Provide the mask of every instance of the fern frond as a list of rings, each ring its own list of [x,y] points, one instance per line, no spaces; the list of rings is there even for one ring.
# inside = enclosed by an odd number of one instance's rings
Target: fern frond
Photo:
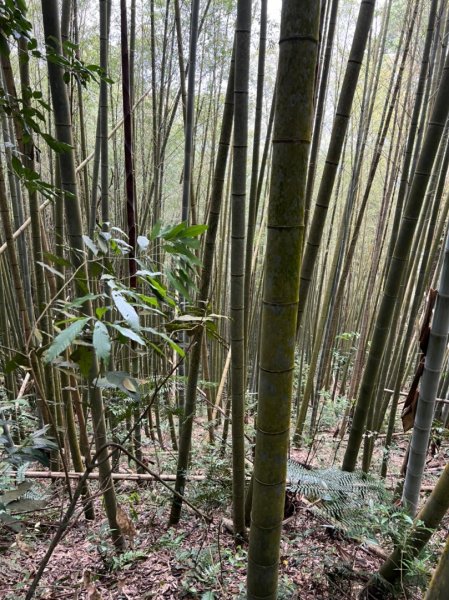
[[[292,492],[301,494],[311,501],[317,501],[317,509],[329,518],[335,520],[351,535],[360,535],[372,530],[375,522],[376,507],[385,505],[388,495],[382,482],[369,475],[359,472],[345,472],[336,468],[318,469],[309,469],[294,460],[289,460],[287,466],[287,489]]]

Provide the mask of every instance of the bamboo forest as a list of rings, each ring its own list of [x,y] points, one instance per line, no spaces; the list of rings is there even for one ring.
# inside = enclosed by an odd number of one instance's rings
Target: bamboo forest
[[[441,0],[0,0],[0,598],[6,600],[246,600],[449,599],[449,1]]]

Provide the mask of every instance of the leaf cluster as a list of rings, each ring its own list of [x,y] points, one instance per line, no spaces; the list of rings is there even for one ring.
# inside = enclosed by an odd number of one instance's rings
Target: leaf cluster
[[[151,241],[147,237],[148,245],[140,239],[140,247],[146,251],[138,260],[140,268],[137,272],[140,285],[139,289],[132,289],[120,280],[109,257],[113,254],[122,257],[129,253],[130,247],[126,240],[126,234],[114,226],[108,231],[99,231],[96,240],[83,236],[87,250],[95,257],[88,262],[91,274],[99,278],[103,291],[97,294],[91,294],[69,301],[59,301],[55,309],[65,316],[56,326],[64,325],[46,351],[45,358],[46,362],[53,362],[71,346],[76,343],[76,349],[71,355],[71,360],[78,365],[82,375],[89,377],[93,348],[97,357],[107,365],[111,355],[113,342],[124,344],[132,342],[145,348],[149,347],[162,354],[161,344],[167,344],[181,356],[185,354],[174,338],[162,330],[142,324],[142,316],[149,314],[157,315],[164,321],[168,321],[177,304],[164,279],[176,284],[178,289],[186,290],[191,284],[190,272],[197,264],[197,258],[191,256],[192,241],[200,242],[194,238],[204,230],[203,226],[188,227],[183,224],[162,230],[159,225],[154,228],[150,239],[168,239],[174,261],[180,258],[184,269],[181,273],[178,261],[174,270],[167,266],[163,273],[153,264],[147,250]],[[65,277],[56,267],[62,263],[59,257],[47,255],[47,261],[53,261],[56,266],[42,265],[55,275]],[[95,317],[85,316],[82,309],[86,302],[95,302]],[[58,366],[68,366],[60,361]]]
[[[47,454],[58,446],[47,436],[47,427],[34,431],[19,445],[14,445],[9,434],[9,427],[12,422],[3,418],[0,421],[4,433],[0,435],[0,521],[16,532],[21,531],[21,523],[14,515],[33,511],[43,507],[44,503],[43,498],[32,482],[23,481],[23,475],[29,463],[36,461],[48,467],[49,462]],[[19,482],[17,486],[14,485],[15,481]]]

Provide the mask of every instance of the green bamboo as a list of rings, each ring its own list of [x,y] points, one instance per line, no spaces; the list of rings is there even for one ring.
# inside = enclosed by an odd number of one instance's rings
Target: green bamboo
[[[356,25],[351,49],[334,119],[330,141],[323,173],[321,180],[305,249],[301,272],[301,291],[298,310],[299,314],[298,325],[302,317],[321,241],[329,203],[332,193],[352,108],[355,92],[357,85],[374,12],[375,0],[362,0]]]
[[[449,596],[449,538],[448,536],[445,547],[440,557],[437,567],[434,572],[430,585],[425,596],[425,600],[446,600]]]
[[[298,3],[294,0],[284,0],[282,10],[274,132],[273,137],[273,152],[262,316],[256,449],[247,582],[249,600],[262,599],[275,599],[277,595],[279,548],[284,506],[287,452],[289,440],[289,431],[299,290],[300,252],[304,231],[304,212],[307,165],[311,136],[315,73],[318,49],[320,5],[313,0]]]
[[[420,389],[411,443],[403,494],[403,500],[405,505],[413,515],[416,511],[430,436],[439,381],[441,373],[449,328],[449,235],[448,235],[444,252],[444,260],[441,272],[439,288],[432,322],[424,368],[420,384]]]
[[[215,168],[207,231],[203,259],[203,265],[198,303],[201,311],[205,310],[209,301],[215,246],[219,222],[232,127],[234,105],[233,101],[234,61],[232,57],[223,115],[220,139]],[[203,327],[198,327],[195,333],[189,364],[189,374],[186,391],[184,412],[182,421],[181,434],[179,440],[179,448],[175,489],[179,494],[184,494],[191,441],[193,422],[195,411],[198,380],[199,376]],[[182,502],[178,495],[173,496],[170,518],[170,524],[178,524],[181,514]]]
[[[343,464],[343,469],[351,471],[355,468],[367,414],[372,392],[372,382],[376,380],[379,370],[399,290],[402,274],[407,265],[409,252],[413,238],[435,158],[442,135],[449,110],[447,99],[449,92],[449,57],[446,61],[434,106],[430,117],[421,152],[415,171],[408,198],[402,219],[388,273],[381,304],[378,313],[373,337],[359,393],[353,421]]]
[[[449,464],[447,464],[440,476],[432,492],[417,516],[403,544],[397,545],[382,565],[379,570],[371,579],[360,597],[361,600],[383,600],[385,596],[385,589],[384,582],[393,585],[403,580],[415,559],[430,539],[433,533],[439,526],[449,507]]]
[[[246,390],[244,304],[245,258],[245,220],[248,126],[248,98],[251,20],[251,0],[238,0],[235,43],[234,114],[232,184],[232,193],[231,260],[230,312],[231,350],[232,426],[233,488],[233,514],[234,534],[241,538],[245,536],[244,500],[245,490],[245,474],[244,461],[245,455],[244,430],[245,390]]]
[[[95,382],[98,377],[98,365],[94,357],[91,374],[90,399],[97,451],[103,448],[99,458],[99,469],[106,510],[113,542],[119,552],[124,548],[125,542],[117,522],[116,513],[117,506],[114,486],[111,477],[111,469],[106,447],[107,438],[103,404],[101,390],[96,386]],[[72,260],[74,267],[80,268],[80,276],[77,280],[77,292],[80,297],[86,293],[87,283],[87,274],[86,267],[83,263],[84,246],[82,238],[82,225],[80,205],[78,199],[74,155],[72,149],[58,155],[61,173],[61,186],[63,190],[69,242],[72,253]],[[63,77],[63,70],[57,62],[47,59],[48,72],[55,122],[55,132],[57,140],[67,144],[73,149],[72,130],[69,105],[66,87]],[[47,46],[51,52],[61,54],[61,43],[60,28],[58,16],[59,12],[57,0],[41,0],[44,29]],[[92,314],[92,308],[90,303],[86,303],[86,314]]]

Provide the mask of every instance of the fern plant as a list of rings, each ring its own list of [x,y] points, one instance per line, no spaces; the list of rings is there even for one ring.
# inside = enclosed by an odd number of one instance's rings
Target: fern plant
[[[287,466],[288,490],[294,493],[299,493],[315,503],[315,509],[323,514],[334,523],[344,529],[346,533],[352,537],[374,537],[374,533],[379,530],[380,510],[384,511],[389,499],[389,496],[382,482],[367,474],[360,472],[345,472],[336,468],[318,469],[310,469],[295,461],[290,459]]]

